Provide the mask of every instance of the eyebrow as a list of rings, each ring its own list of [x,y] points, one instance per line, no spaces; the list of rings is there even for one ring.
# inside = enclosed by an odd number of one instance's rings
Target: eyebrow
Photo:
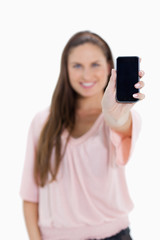
[[[82,64],[79,62],[70,62],[70,64]]]
[[[83,63],[76,61],[72,61],[74,62],[70,62],[70,64],[83,64]],[[90,63],[99,63],[103,61],[100,60],[95,60]]]

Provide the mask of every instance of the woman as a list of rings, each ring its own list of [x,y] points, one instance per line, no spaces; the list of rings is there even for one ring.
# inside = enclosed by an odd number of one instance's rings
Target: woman
[[[139,128],[139,122],[137,114],[131,109],[134,104],[121,104],[116,102],[115,97],[115,90],[116,72],[113,68],[113,61],[112,54],[108,45],[102,38],[95,34],[88,31],[84,31],[76,34],[70,39],[65,47],[62,55],[60,75],[53,96],[50,108],[36,115],[32,122],[29,133],[26,153],[26,157],[21,187],[21,194],[23,201],[25,220],[30,240],[63,240],[110,239],[130,239],[128,214],[132,210],[133,205],[129,195],[125,178],[125,166],[130,156],[138,134]],[[144,86],[144,82],[140,81],[134,86],[139,89]],[[135,97],[141,100],[144,98],[144,94],[138,93]],[[141,78],[144,74],[142,71],[139,74]]]

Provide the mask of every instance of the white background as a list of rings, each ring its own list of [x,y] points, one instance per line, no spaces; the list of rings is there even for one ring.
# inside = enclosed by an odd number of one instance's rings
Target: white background
[[[123,0],[83,0],[79,1],[71,0],[45,0],[31,1],[15,0],[11,1],[5,0],[1,0],[0,5],[0,110],[0,221],[0,239],[8,240],[12,239],[23,240],[28,240],[23,218],[21,200],[19,196],[19,190],[23,165],[28,127],[33,117],[37,112],[50,104],[51,97],[58,77],[60,60],[61,54],[64,46],[73,33],[82,30],[90,30],[97,33],[109,43],[115,60],[118,55],[139,55],[142,59],[141,67],[146,73],[143,79],[146,85],[143,91],[146,95],[146,99],[135,106],[135,109],[140,113],[142,120],[142,129],[133,155],[127,167],[127,178],[131,196],[135,204],[135,208],[130,215],[132,234],[135,240],[143,240],[160,239],[159,233],[160,199],[160,170],[159,166],[160,156],[159,152],[160,146],[159,136],[160,132],[159,91],[159,56],[160,50],[159,45],[160,41],[159,26],[160,19],[159,14],[159,1]]]

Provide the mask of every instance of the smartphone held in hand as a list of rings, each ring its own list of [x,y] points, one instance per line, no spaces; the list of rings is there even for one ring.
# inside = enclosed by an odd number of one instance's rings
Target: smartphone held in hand
[[[137,90],[134,85],[139,81],[139,57],[135,56],[130,56],[122,57],[122,56],[117,58],[116,67],[117,72],[116,89],[116,100],[119,102],[126,103],[126,102],[130,103],[138,101],[138,99],[135,99],[132,95],[139,92],[138,88]]]

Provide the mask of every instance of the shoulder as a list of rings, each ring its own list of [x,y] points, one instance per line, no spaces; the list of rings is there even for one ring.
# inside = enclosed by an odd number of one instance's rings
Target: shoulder
[[[49,107],[47,108],[42,110],[36,113],[34,117],[33,118],[32,123],[39,124],[37,125],[42,125],[47,121],[49,114],[50,110]]]
[[[38,138],[40,135],[41,131],[47,120],[48,119],[50,110],[49,107],[36,113],[31,122],[30,126],[30,130],[29,130],[33,136],[34,138],[38,139]]]

